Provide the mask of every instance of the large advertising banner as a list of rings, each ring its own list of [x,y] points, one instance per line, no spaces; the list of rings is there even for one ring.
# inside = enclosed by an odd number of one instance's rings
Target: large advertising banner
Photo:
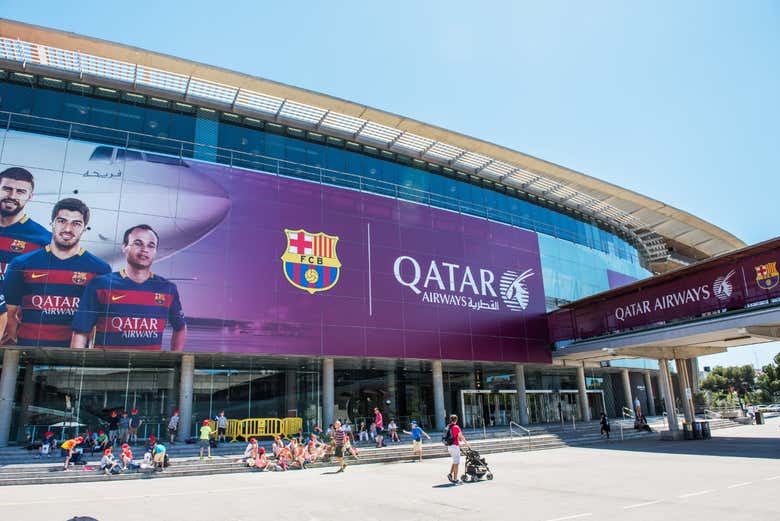
[[[8,302],[22,323],[11,327],[19,344],[49,346],[71,329],[76,332],[73,347],[122,348],[305,355],[388,357],[548,363],[550,359],[541,268],[536,234],[506,225],[378,195],[302,180],[122,148],[16,131],[3,132],[0,171],[23,168],[34,176],[31,198],[13,191],[24,181],[2,178],[0,245]],[[90,217],[80,241],[79,261],[55,256],[57,244],[74,240],[65,219],[51,216],[56,202],[76,198],[89,207]],[[53,228],[55,245],[46,246]],[[72,220],[74,212],[58,212]],[[152,229],[132,228],[143,223]]]

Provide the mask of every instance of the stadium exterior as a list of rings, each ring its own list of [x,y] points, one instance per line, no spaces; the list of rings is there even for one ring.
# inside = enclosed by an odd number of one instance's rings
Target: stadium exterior
[[[510,149],[348,101],[214,67],[91,38],[0,19],[0,169],[23,167],[35,175],[35,195],[24,211],[45,226],[53,204],[63,197],[82,197],[94,213],[83,247],[121,269],[121,232],[129,225],[147,222],[159,230],[161,258],[154,271],[177,283],[189,326],[183,352],[169,351],[168,330],[161,350],[5,346],[0,397],[0,443],[22,440],[36,429],[66,420],[94,427],[113,410],[139,409],[147,421],[142,434],[161,434],[173,409],[182,410],[182,435],[189,434],[193,422],[223,409],[233,418],[301,416],[307,428],[339,418],[361,421],[378,405],[387,416],[440,429],[446,413],[458,412],[468,427],[549,422],[607,414],[614,417],[637,396],[648,410],[660,411],[654,362],[568,367],[553,361],[545,315],[559,305],[744,246],[736,237],[692,215],[636,193]]]

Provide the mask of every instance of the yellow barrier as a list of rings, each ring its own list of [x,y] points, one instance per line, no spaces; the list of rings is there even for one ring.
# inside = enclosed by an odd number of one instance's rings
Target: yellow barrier
[[[240,437],[246,440],[251,437],[256,437],[289,436],[295,434],[302,428],[303,422],[302,418],[250,418],[241,420],[235,419],[228,419],[228,424],[226,432],[226,436],[234,443]],[[216,437],[217,427],[216,421],[210,419],[209,424]]]

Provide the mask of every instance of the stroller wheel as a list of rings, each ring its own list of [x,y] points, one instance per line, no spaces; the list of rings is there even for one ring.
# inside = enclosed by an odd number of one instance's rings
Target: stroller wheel
[[[471,481],[471,476],[467,474],[465,474],[461,477],[461,481],[465,483],[467,483]]]
[[[492,480],[493,478],[493,474],[490,472],[488,472],[485,477],[486,477],[487,480]]]

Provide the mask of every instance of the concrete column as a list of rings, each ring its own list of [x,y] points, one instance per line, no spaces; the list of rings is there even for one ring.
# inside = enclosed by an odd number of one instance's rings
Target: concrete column
[[[700,392],[699,369],[698,358],[696,357],[689,359],[691,380],[691,387],[694,394]]]
[[[692,400],[687,397],[692,394],[686,360],[684,359],[677,359],[675,360],[681,391],[681,401],[686,422],[694,422],[694,412]]]
[[[446,413],[444,405],[443,367],[442,360],[433,360],[432,365],[433,395],[434,395],[434,426],[436,430],[443,430],[446,424]]]
[[[192,434],[191,430],[193,419],[193,397],[194,365],[195,357],[191,354],[182,355],[180,376],[179,395],[179,403],[178,405],[180,418],[178,432],[178,440],[183,442],[190,438]]]
[[[20,352],[12,349],[5,349],[3,357],[2,373],[0,375],[0,446],[7,446],[8,444],[11,425],[19,360]]]
[[[23,378],[23,385],[20,408],[20,419],[17,431],[16,441],[21,442],[25,439],[25,429],[29,419],[29,406],[33,404],[35,387],[34,386],[34,365],[28,362],[25,368]]]
[[[661,392],[664,399],[670,431],[676,431],[679,429],[677,420],[675,404],[668,364],[668,359],[659,359],[659,381]]]
[[[523,364],[516,364],[515,367],[516,385],[517,393],[517,403],[519,414],[519,423],[522,425],[528,425],[529,422],[527,397],[525,381],[524,368]]]
[[[647,404],[648,410],[645,415],[655,415],[656,413],[654,392],[653,391],[652,384],[651,375],[649,371],[644,371],[644,379],[647,397]]]
[[[285,388],[286,386],[285,395],[285,417],[292,410],[297,410],[297,373],[296,369],[287,369],[285,373]],[[300,416],[300,412],[296,412],[296,416]]]
[[[578,395],[580,408],[581,418],[582,421],[590,421],[591,419],[585,376],[584,364],[577,367],[577,377]]]
[[[629,369],[622,369],[621,372],[624,393],[625,397],[625,401],[627,402],[625,406],[629,409],[633,411],[633,401],[632,390],[630,380]]]
[[[329,425],[333,423],[334,419],[335,395],[334,360],[331,358],[325,358],[322,362],[322,390],[323,430],[327,429]]]
[[[393,416],[398,414],[397,396],[396,373],[395,368],[387,370],[385,374],[388,395],[388,399],[392,402],[389,406],[389,410]]]

